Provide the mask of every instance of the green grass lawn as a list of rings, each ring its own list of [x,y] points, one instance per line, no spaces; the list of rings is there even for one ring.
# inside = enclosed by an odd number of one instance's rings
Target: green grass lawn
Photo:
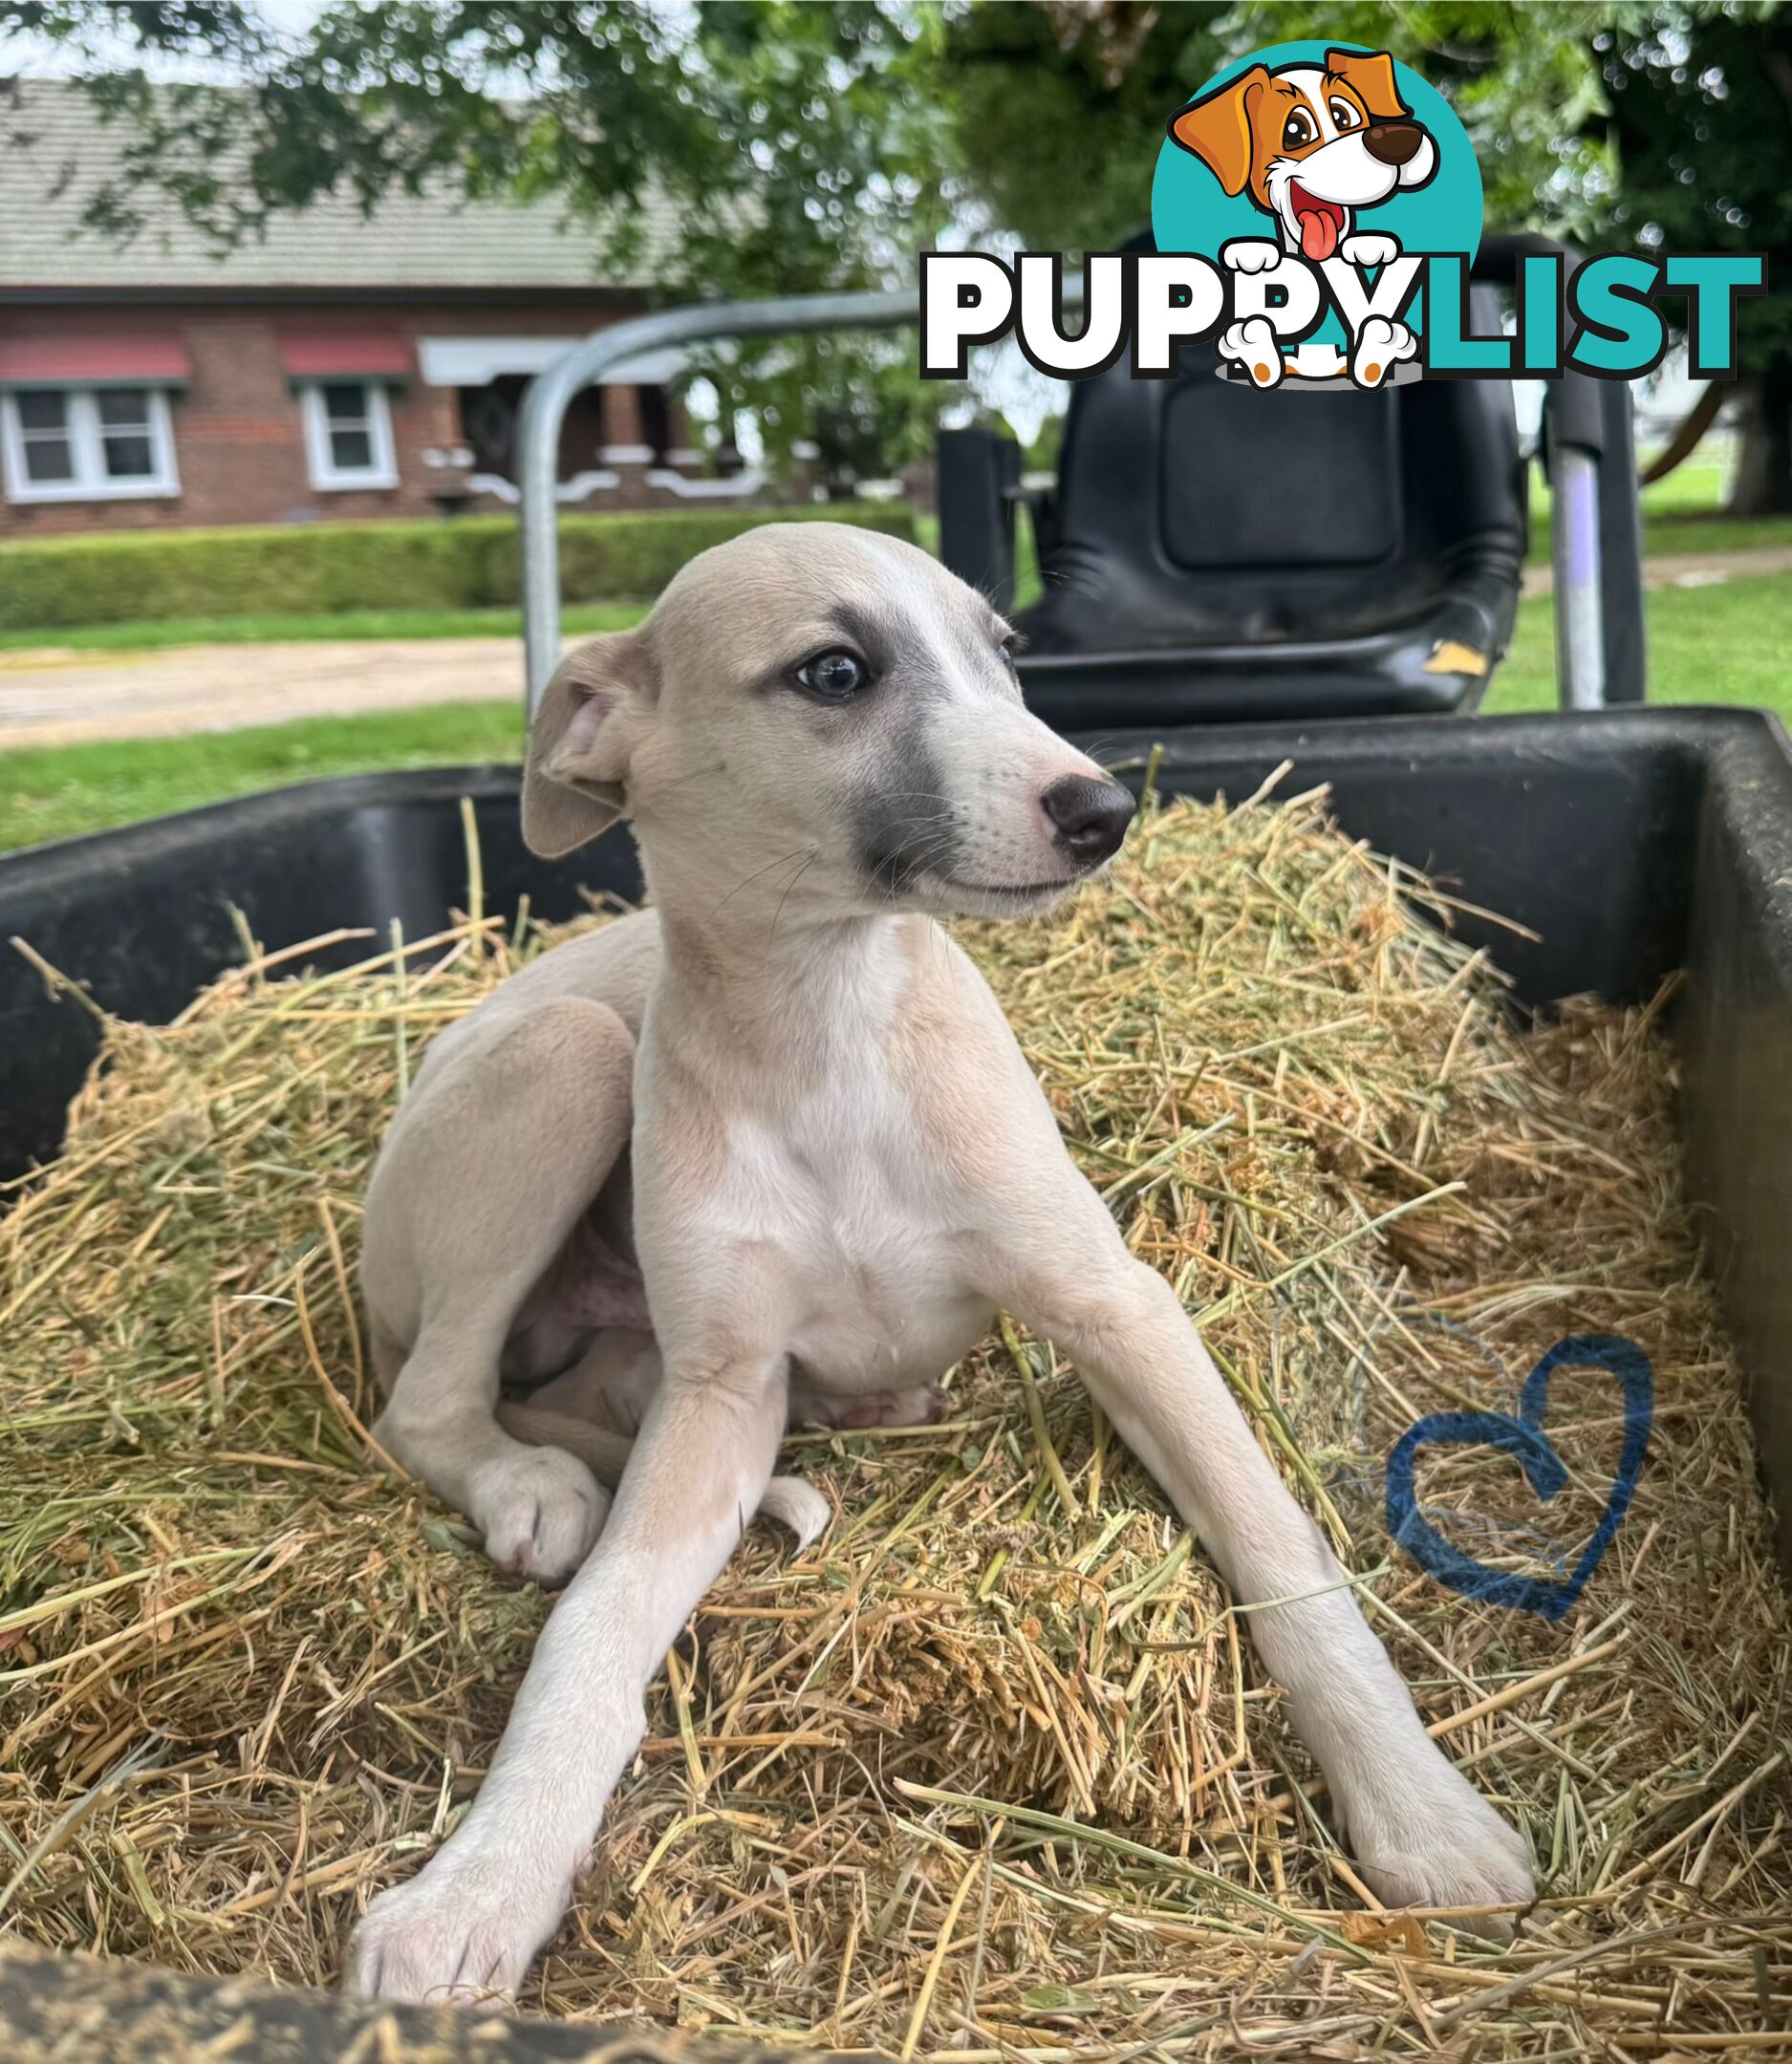
[[[520,714],[515,702],[495,701],[299,721],[234,732],[0,752],[0,847],[18,847],[101,828],[291,782],[347,773],[516,759],[520,751]],[[1792,574],[1737,579],[1724,586],[1657,591],[1648,596],[1652,700],[1741,703],[1768,707],[1792,721]],[[1513,648],[1494,683],[1485,707],[1494,714],[1555,706],[1552,603],[1544,597],[1522,605]]]
[[[1768,708],[1792,724],[1792,574],[1737,578],[1722,586],[1659,589],[1645,595],[1650,700],[1657,702],[1743,704]],[[1494,714],[1556,707],[1552,598],[1542,597],[1522,602],[1512,646],[1483,706]]]
[[[51,649],[102,653],[175,648],[186,645],[521,635],[521,616],[515,609],[357,611],[329,615],[270,613],[55,629],[0,631],[0,653]],[[1792,546],[1792,516],[1741,521],[1722,515],[1723,476],[1717,463],[1691,461],[1644,493],[1644,543],[1650,554],[1729,553],[1758,548]],[[646,602],[613,602],[570,606],[563,614],[566,631],[581,635],[626,628],[640,618]],[[1545,563],[1549,554],[1548,494],[1536,468],[1531,469],[1532,563]],[[1038,595],[1037,566],[1023,535],[1017,606],[1025,606]],[[938,519],[922,516],[917,519],[917,537],[928,549],[938,549]]]
[[[513,609],[444,611],[401,610],[347,612],[330,615],[268,614],[104,625],[50,631],[0,631],[0,651],[68,650],[104,653],[162,649],[192,645],[521,635],[521,613]],[[567,632],[583,635],[628,628],[647,611],[647,602],[613,602],[570,606],[562,614]]]
[[[0,849],[36,844],[300,780],[379,769],[515,760],[520,748],[520,715],[513,702],[496,701],[307,720],[227,733],[0,752]],[[1760,705],[1792,721],[1792,573],[1736,578],[1724,585],[1657,591],[1647,597],[1652,700]],[[363,612],[335,617],[263,616],[102,627],[81,632],[0,634],[0,650],[54,644],[97,652],[164,648],[195,643],[520,634],[516,611]],[[1695,460],[1645,493],[1645,544],[1650,552],[1728,552],[1792,544],[1792,518],[1740,524],[1720,514],[1723,479],[1716,463]],[[1552,603],[1544,598],[1522,604],[1514,643],[1484,705],[1491,714],[1554,707]],[[569,608],[565,628],[581,634],[624,628],[640,618],[645,604],[611,603]],[[1547,556],[1546,496],[1536,499],[1533,559]],[[1022,605],[1038,592],[1030,551],[1023,550]],[[918,535],[932,547],[937,525],[923,521]]]
[[[444,764],[516,761],[522,749],[522,718],[516,700],[378,712],[357,717],[312,719],[272,726],[172,738],[139,739],[0,752],[0,848],[16,848],[108,828],[246,793],[324,776]]]
[[[1643,490],[1645,505],[1660,514],[1677,510],[1713,511],[1722,506],[1729,489],[1728,467],[1722,461],[1702,456],[1702,450],[1681,463],[1665,479]],[[1657,446],[1637,455],[1641,470],[1657,455]]]
[[[1645,501],[1643,537],[1645,556],[1675,554],[1724,554],[1792,546],[1792,515],[1741,519],[1730,518],[1716,510],[1671,509],[1657,516]],[[1532,559],[1546,557],[1546,540],[1540,551],[1534,540]]]
[[[1722,512],[1727,483],[1719,463],[1693,459],[1641,493],[1645,555],[1733,553],[1756,548],[1792,546],[1792,517],[1731,518]],[[1546,563],[1550,552],[1549,495],[1539,469],[1530,471],[1532,531],[1529,557],[1532,563]]]

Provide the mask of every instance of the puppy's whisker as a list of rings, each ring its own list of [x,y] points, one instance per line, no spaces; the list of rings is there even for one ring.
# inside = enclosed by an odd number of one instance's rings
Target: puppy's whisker
[[[805,845],[781,855],[745,876],[717,903],[709,914],[712,920],[737,893],[766,874],[814,849],[811,846]]]
[[[792,891],[808,870],[819,857],[819,849],[812,849],[784,889],[775,911],[767,935],[767,949],[772,944],[782,912]]]
[[[725,771],[726,760],[719,759],[712,763],[688,769],[685,773],[656,785],[656,795],[661,795],[674,791],[690,781]]]
[[[901,869],[910,878],[930,869],[936,861],[949,855],[956,841],[947,833],[936,833],[929,839],[923,840],[915,850],[901,854]]]
[[[916,865],[919,867],[931,867],[935,861],[948,856],[953,849],[956,841],[948,837],[940,836],[921,846],[914,856]]]

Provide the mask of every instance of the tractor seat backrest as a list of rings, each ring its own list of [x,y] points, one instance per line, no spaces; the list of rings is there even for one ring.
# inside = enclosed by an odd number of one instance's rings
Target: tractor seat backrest
[[[1302,390],[1295,380],[1266,394],[1219,378],[1211,348],[1192,347],[1172,379],[1134,379],[1124,361],[1072,390],[1060,465],[1055,534],[1045,563],[1047,596],[1024,616],[1028,641],[1042,653],[1335,639],[1375,633],[1421,613],[1458,580],[1494,574],[1517,588],[1526,531],[1522,467],[1509,383],[1476,379],[1429,379],[1375,392]],[[1479,288],[1472,318],[1477,330],[1498,329],[1498,301]]]

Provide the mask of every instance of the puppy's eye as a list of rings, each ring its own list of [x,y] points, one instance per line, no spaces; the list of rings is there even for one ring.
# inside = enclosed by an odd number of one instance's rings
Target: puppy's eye
[[[1312,140],[1316,132],[1310,115],[1304,109],[1298,109],[1290,115],[1285,124],[1282,140],[1285,148],[1293,149],[1303,147]]]
[[[1328,102],[1328,109],[1334,122],[1341,133],[1349,131],[1359,125],[1360,118],[1357,111],[1353,105],[1339,98],[1334,98]]]
[[[1004,639],[998,648],[998,656],[1010,675],[1016,674],[1016,662],[1013,638]]]
[[[806,691],[818,699],[831,702],[845,701],[870,685],[871,674],[865,663],[852,653],[844,650],[830,650],[809,660],[796,670],[795,678]]]

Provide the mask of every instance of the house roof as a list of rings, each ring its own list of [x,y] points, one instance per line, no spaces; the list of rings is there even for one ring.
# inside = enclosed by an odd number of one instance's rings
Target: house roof
[[[569,216],[562,203],[469,202],[457,194],[392,195],[365,217],[356,200],[326,195],[302,211],[274,216],[261,235],[225,253],[164,195],[145,189],[131,198],[145,223],[128,241],[88,227],[81,218],[96,193],[117,173],[129,131],[121,122],[105,123],[86,91],[70,81],[23,78],[0,84],[0,292],[8,289],[231,290],[622,289],[646,285],[677,237],[677,220],[668,201],[653,197],[644,204],[638,255],[626,279],[605,274],[599,232]]]

